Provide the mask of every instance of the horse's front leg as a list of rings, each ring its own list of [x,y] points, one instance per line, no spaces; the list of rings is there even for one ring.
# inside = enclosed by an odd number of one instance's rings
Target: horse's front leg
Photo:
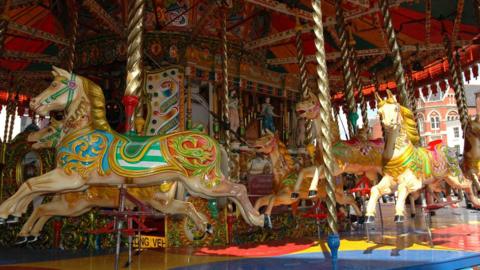
[[[47,173],[37,177],[32,178],[22,184],[16,193],[0,205],[0,219],[5,219],[14,212],[17,205],[23,203],[25,199],[27,204],[31,202],[34,197],[28,195],[35,193],[39,196],[48,193],[54,193],[66,190],[75,190],[85,185],[86,180],[79,176],[78,174],[68,175],[64,173],[63,169],[57,168]]]
[[[367,205],[366,216],[366,223],[374,223],[375,219],[376,206],[378,199],[383,195],[392,193],[391,192],[391,187],[394,185],[392,176],[386,175],[385,175],[378,184],[374,186],[371,188],[370,197]]]
[[[293,192],[291,194],[291,198],[294,199],[298,198],[299,196],[299,191],[302,185],[303,181],[306,177],[313,177],[315,170],[316,167],[315,166],[311,166],[306,168],[301,169],[299,173],[298,172],[297,180],[295,184]]]

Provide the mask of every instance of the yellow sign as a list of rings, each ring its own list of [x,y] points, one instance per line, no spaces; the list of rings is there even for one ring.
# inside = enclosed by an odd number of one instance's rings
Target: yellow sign
[[[142,234],[141,239],[141,247],[144,248],[153,248],[166,247],[166,239],[165,237],[153,236],[143,236]],[[137,236],[133,238],[133,247],[138,247],[139,240],[138,236]]]

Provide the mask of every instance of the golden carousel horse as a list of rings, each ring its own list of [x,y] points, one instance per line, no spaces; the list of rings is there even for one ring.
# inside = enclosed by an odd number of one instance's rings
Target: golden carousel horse
[[[24,238],[16,243],[21,244],[27,241],[30,243],[36,241],[42,229],[48,220],[54,216],[66,216],[68,217],[79,216],[87,212],[96,207],[105,208],[118,208],[119,189],[105,186],[92,186],[84,191],[78,192],[69,192],[56,195],[51,202],[45,203],[36,207],[24,225],[19,233],[19,237]],[[183,214],[189,216],[194,222],[198,230],[205,233],[213,233],[211,226],[205,218],[197,212],[192,203],[178,200],[174,200],[178,182],[168,182],[160,186],[156,186],[137,188],[128,188],[127,191],[146,204],[165,214]],[[28,142],[34,142],[32,149],[49,148],[56,148],[63,122],[57,121],[52,119],[50,126],[28,135]],[[127,201],[125,206],[129,209],[133,209],[135,206]],[[33,236],[33,240],[28,238]]]
[[[463,170],[465,174],[471,176],[474,182],[477,192],[480,191],[479,181],[478,178],[480,174],[480,115],[477,115],[473,121],[469,121],[465,131],[465,141],[463,159]]]
[[[304,183],[299,189],[299,196],[292,198],[291,194],[297,181],[298,172],[294,167],[294,162],[285,145],[276,135],[267,130],[266,134],[250,144],[257,152],[269,155],[272,162],[273,170],[273,193],[262,197],[257,200],[255,204],[255,209],[257,210],[266,205],[265,216],[270,217],[273,207],[281,205],[290,205],[298,201],[298,199],[308,199],[309,187],[307,182],[302,182]],[[344,205],[348,204],[352,206],[357,216],[363,216],[353,197],[345,195],[343,191],[343,185],[338,185],[335,193],[337,202]],[[326,198],[326,192],[324,187],[319,187],[316,197],[322,199]],[[301,174],[307,177],[309,173],[302,172]]]
[[[359,135],[351,140],[345,141],[340,140],[338,129],[338,125],[334,122],[331,126],[334,134],[333,139],[332,151],[335,158],[333,176],[338,176],[344,173],[359,175],[365,175],[371,182],[376,182],[378,175],[382,173],[381,160],[384,145],[382,139],[373,140],[369,140],[365,129],[359,131]],[[300,117],[308,119],[313,121],[316,127],[320,127],[321,123],[319,112],[320,108],[320,103],[318,99],[314,94],[310,94],[307,99],[297,103],[296,110]],[[312,177],[317,169],[320,177],[311,182],[310,189],[310,195],[315,196],[319,179],[325,179],[323,166],[312,166],[303,170],[299,173],[292,197],[296,197],[305,177]],[[321,165],[322,164],[321,153],[316,153]]]
[[[53,74],[55,79],[47,89],[31,100],[30,106],[38,115],[46,115],[53,111],[65,111],[65,121],[56,151],[57,168],[47,173],[30,179],[23,184],[16,193],[0,205],[0,218],[4,220],[10,215],[16,213],[16,208],[30,202],[37,196],[43,194],[70,191],[81,191],[92,185],[120,185],[125,184],[141,186],[157,186],[170,181],[180,181],[192,195],[208,199],[226,197],[236,203],[247,223],[256,226],[265,226],[265,216],[258,213],[253,207],[249,200],[245,186],[233,183],[221,172],[221,152],[218,143],[208,135],[193,131],[184,131],[161,136],[148,137],[118,134],[109,126],[105,116],[105,100],[101,88],[90,80],[59,68],[53,67]]]
[[[404,212],[405,200],[409,193],[414,192],[421,189],[423,185],[438,184],[438,181],[444,180],[451,186],[465,191],[469,199],[476,207],[480,206],[480,200],[472,193],[472,182],[464,176],[458,162],[456,155],[445,146],[438,144],[431,150],[416,146],[420,138],[416,128],[416,122],[412,112],[398,103],[391,92],[387,90],[388,98],[383,101],[376,93],[378,111],[385,135],[385,148],[383,152],[383,179],[371,189],[370,199],[367,206],[366,217],[366,222],[374,223],[375,207],[376,203],[380,196],[391,193],[393,187],[397,186],[398,196],[395,208],[395,222],[404,222]]]

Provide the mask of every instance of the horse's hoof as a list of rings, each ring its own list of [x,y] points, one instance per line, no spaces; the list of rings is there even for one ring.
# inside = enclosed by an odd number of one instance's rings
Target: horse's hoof
[[[364,224],[365,222],[365,216],[360,216],[358,217],[357,218],[357,223],[360,224]]]
[[[19,221],[19,217],[14,216],[13,218],[9,219],[6,220],[6,223],[9,224],[18,223]]]
[[[411,218],[415,218],[416,214],[415,213],[411,213],[410,217],[411,215]]]
[[[292,192],[291,195],[291,199],[298,199],[299,197],[299,193],[295,192]]]
[[[264,228],[268,228],[271,229],[273,228],[271,220],[271,217],[268,215],[264,215]]]
[[[5,219],[4,218],[0,218],[0,225],[4,225],[5,223]]]
[[[315,190],[310,190],[308,194],[308,197],[311,198],[318,196],[317,195],[317,191]]]
[[[404,216],[400,215],[395,215],[394,220],[395,223],[403,223],[404,221]]]
[[[211,224],[207,223],[206,228],[206,233],[210,235],[214,234],[213,233],[213,226]]]
[[[194,236],[193,240],[197,241],[200,240],[204,239],[207,233],[206,231],[204,232],[199,236]]]
[[[375,223],[375,217],[373,216],[366,216],[365,219],[364,223],[367,224],[371,224]]]
[[[28,239],[28,243],[34,243],[38,241],[39,240],[39,236],[29,236]]]
[[[18,240],[13,244],[16,245],[22,245],[28,242],[28,237],[26,236],[19,238],[19,240]]]

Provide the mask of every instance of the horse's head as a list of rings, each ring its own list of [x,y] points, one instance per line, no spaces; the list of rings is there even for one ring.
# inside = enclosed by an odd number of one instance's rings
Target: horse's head
[[[476,116],[473,120],[469,121],[469,127],[467,127],[467,133],[470,133],[476,137],[480,137],[480,115],[476,115]],[[472,136],[465,136],[466,138]]]
[[[267,129],[265,135],[253,141],[253,142],[249,145],[255,149],[255,151],[264,154],[269,154],[274,150],[277,143],[277,139],[274,133],[273,133]]]
[[[74,74],[60,68],[54,67],[52,72],[54,79],[48,88],[30,101],[30,108],[40,115],[45,116],[52,111],[59,111],[67,109],[71,103],[78,95],[78,88],[81,87],[81,81]]]
[[[300,118],[306,118],[311,120],[315,119],[319,116],[320,108],[320,103],[318,97],[313,94],[314,93],[309,93],[309,95],[304,99],[298,103],[296,105],[296,110]]]
[[[32,146],[33,149],[52,148],[56,146],[60,137],[61,131],[63,126],[63,122],[52,119],[50,125],[36,132],[30,133],[26,140],[29,142],[35,142]]]
[[[401,127],[402,123],[402,119],[401,108],[400,104],[398,103],[396,99],[388,89],[387,91],[388,98],[384,100],[379,97],[377,93],[375,94],[377,101],[378,115],[379,113],[380,120],[385,130],[395,130]]]

